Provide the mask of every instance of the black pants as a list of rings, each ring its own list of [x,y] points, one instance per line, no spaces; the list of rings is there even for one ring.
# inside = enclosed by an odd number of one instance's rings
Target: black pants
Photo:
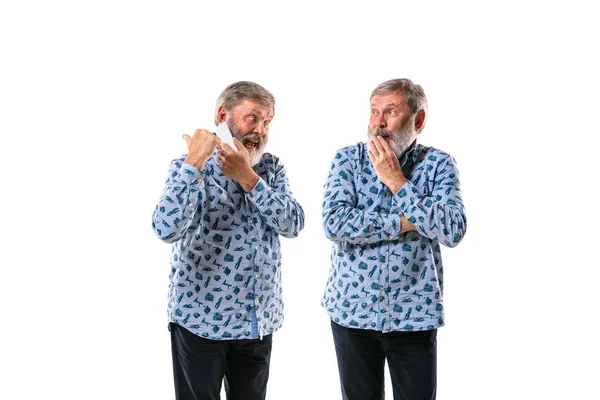
[[[406,332],[396,332],[384,333],[372,330],[352,329],[341,326],[331,321],[332,328],[339,370],[343,400],[384,400],[384,367],[386,357],[388,362],[395,400],[431,400],[436,398],[436,338],[437,330]]]
[[[272,344],[272,335],[264,336],[262,340],[255,339],[229,340],[222,341],[205,339],[195,335],[179,325],[171,323],[170,325],[176,398],[178,400],[216,400],[220,399],[221,384],[224,377],[227,400],[265,400]]]

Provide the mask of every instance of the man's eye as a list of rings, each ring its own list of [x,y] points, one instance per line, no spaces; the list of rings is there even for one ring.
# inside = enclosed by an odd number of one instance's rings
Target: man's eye
[[[271,121],[269,120],[267,120],[264,122],[264,126],[268,126],[269,125]]]
[[[372,115],[377,116],[379,115],[379,112],[376,110],[372,110]]]
[[[248,120],[251,122],[255,122],[256,121],[256,117],[254,116],[248,116]]]
[[[390,110],[389,113],[391,116],[395,116],[399,113],[395,110]]]

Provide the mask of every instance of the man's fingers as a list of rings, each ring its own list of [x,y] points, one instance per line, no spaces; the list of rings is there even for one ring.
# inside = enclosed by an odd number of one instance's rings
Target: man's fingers
[[[225,154],[234,152],[235,151],[230,145],[225,142],[221,141],[219,145],[219,146],[225,153]]]
[[[233,141],[234,139],[234,143],[238,151],[242,151],[246,149],[245,148],[241,142],[236,138],[234,136]]]
[[[378,141],[379,147],[381,152],[390,155],[394,154],[393,153],[389,144],[387,141],[387,140],[380,136],[376,137],[376,139],[380,139]]]
[[[376,136],[375,138],[371,140],[371,150],[374,156],[380,156],[383,151],[384,150],[379,147],[381,146],[377,138]]]
[[[372,164],[375,164],[375,157],[370,149],[368,152],[369,159],[371,160]]]

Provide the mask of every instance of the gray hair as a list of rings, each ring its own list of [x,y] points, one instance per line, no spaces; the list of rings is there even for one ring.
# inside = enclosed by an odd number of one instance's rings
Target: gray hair
[[[408,106],[412,117],[414,119],[419,111],[423,110],[425,113],[425,117],[427,117],[427,113],[428,105],[426,96],[422,87],[408,79],[394,79],[383,82],[372,91],[371,98],[377,95],[387,95],[393,93],[400,92],[404,94],[404,99]],[[424,123],[419,132],[423,131]]]
[[[275,103],[274,96],[262,86],[252,82],[246,81],[241,81],[228,85],[217,99],[216,103],[214,120],[216,125],[218,125],[218,111],[221,106],[223,106],[227,112],[231,112],[233,108],[242,103],[243,100],[247,99],[251,99],[259,102],[265,106],[271,108],[274,113]]]

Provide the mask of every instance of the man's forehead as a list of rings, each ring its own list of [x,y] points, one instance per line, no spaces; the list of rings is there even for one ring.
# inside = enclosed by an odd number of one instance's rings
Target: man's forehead
[[[371,106],[380,105],[386,106],[395,105],[405,106],[405,101],[404,96],[402,92],[396,92],[382,95],[376,95],[371,98]]]
[[[260,114],[264,116],[273,116],[273,108],[262,103],[261,101],[252,99],[244,99],[236,108],[244,112],[250,112]]]

